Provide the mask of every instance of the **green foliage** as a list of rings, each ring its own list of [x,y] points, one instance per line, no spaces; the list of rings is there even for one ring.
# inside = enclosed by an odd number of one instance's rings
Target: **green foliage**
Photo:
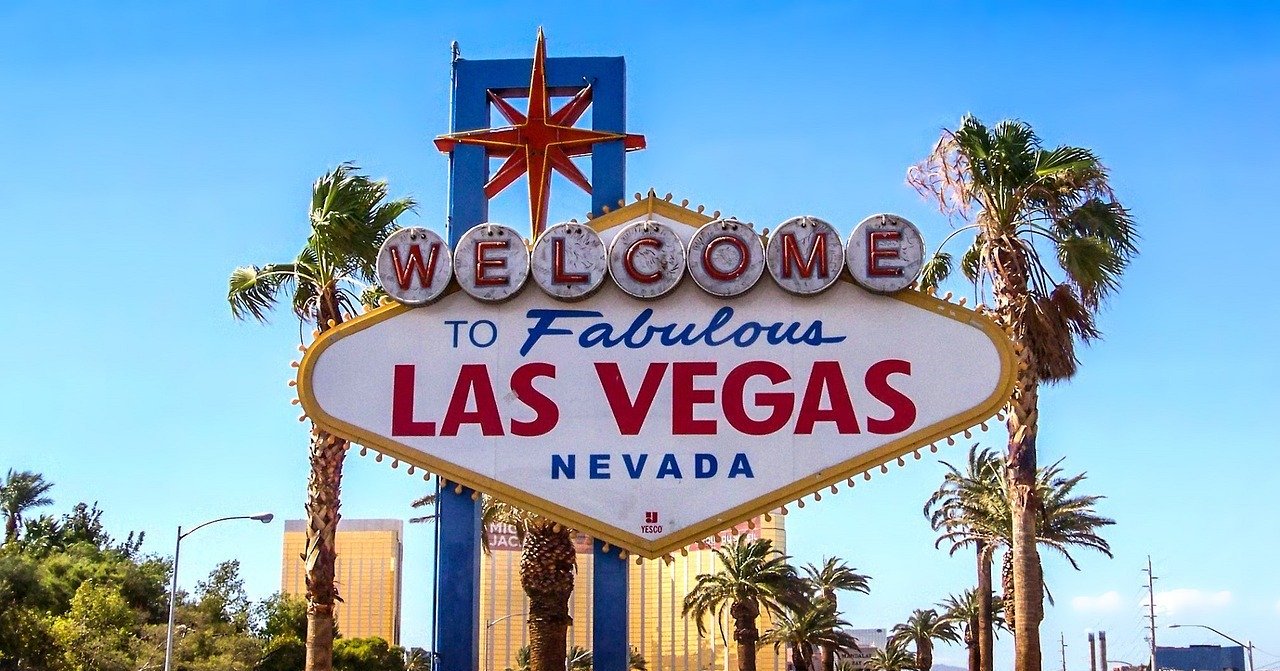
[[[833,601],[820,596],[801,609],[788,609],[774,617],[774,627],[767,632],[761,640],[765,643],[772,643],[775,650],[784,648],[790,652],[796,671],[807,671],[809,662],[814,658],[815,651],[824,648],[835,654],[844,654],[858,649],[856,639],[843,630],[851,626],[848,622],[840,618]]]
[[[243,581],[239,576],[239,560],[232,560],[219,563],[206,580],[197,583],[196,594],[198,601],[197,606],[210,621],[231,625],[236,631],[247,631],[249,626],[249,600],[245,591]]]
[[[135,613],[117,587],[84,582],[76,590],[67,613],[56,618],[51,629],[54,641],[62,651],[67,671],[130,671],[141,642],[136,633],[140,624]]]
[[[388,644],[384,639],[376,637],[340,639],[335,642],[333,653],[333,667],[335,671],[404,671],[404,652],[402,648]]]
[[[291,637],[305,641],[307,624],[306,613],[306,601],[301,597],[277,592],[260,603],[254,610],[258,624],[255,633],[268,640]]]
[[[744,608],[748,611],[762,611],[777,615],[789,607],[803,608],[807,600],[805,594],[807,587],[787,561],[789,557],[776,550],[769,539],[748,540],[745,535],[740,535],[735,543],[714,549],[720,564],[720,570],[715,573],[698,575],[696,584],[683,601],[682,615],[696,619],[700,636],[706,634],[705,619],[709,616],[721,625],[721,638],[727,642],[727,637],[723,629],[724,614],[732,608]]]
[[[304,668],[306,653],[304,639],[288,634],[270,638],[264,647],[262,657],[255,667],[255,671],[299,671]],[[428,667],[418,671],[430,671]]]
[[[5,543],[7,544],[17,539],[25,513],[34,508],[51,505],[54,501],[46,495],[52,488],[53,484],[45,481],[40,474],[28,471],[17,471],[9,469],[3,484],[0,484],[0,512],[5,518]]]

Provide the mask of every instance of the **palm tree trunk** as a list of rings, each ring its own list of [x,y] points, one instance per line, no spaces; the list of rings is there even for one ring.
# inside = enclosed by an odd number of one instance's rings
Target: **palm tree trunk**
[[[336,556],[335,538],[340,515],[340,487],[347,442],[320,430],[312,441],[306,510],[308,522],[305,553],[307,610],[306,671],[331,671],[334,630],[334,605],[338,597],[334,579]]]
[[[569,607],[569,600],[572,594],[576,557],[570,531],[548,522],[532,526],[524,539],[520,567],[521,584],[530,601],[528,623],[530,658],[530,671],[563,671],[566,667],[567,629],[572,620]]]
[[[932,641],[928,638],[923,638],[916,641],[917,650],[916,651],[916,667],[917,671],[931,671],[933,662],[932,647]]]
[[[978,578],[977,591],[977,624],[975,629],[978,664],[973,666],[974,671],[993,671],[994,620],[992,594],[992,547],[986,541],[979,541],[977,545]]]
[[[734,621],[734,637],[738,659],[738,671],[756,671],[756,651],[759,638],[759,633],[756,622],[760,612],[758,603],[753,599],[732,602],[730,614]]]
[[[833,648],[829,645],[821,645],[821,663],[823,671],[834,671],[835,663],[835,656]],[[836,594],[834,590],[824,589],[824,599],[829,599],[833,609],[838,613],[838,604]]]
[[[793,671],[809,671],[810,660],[806,656],[802,646],[796,645],[791,646]]]

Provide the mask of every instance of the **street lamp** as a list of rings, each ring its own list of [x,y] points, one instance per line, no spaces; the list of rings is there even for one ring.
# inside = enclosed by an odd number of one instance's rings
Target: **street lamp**
[[[494,659],[492,629],[495,625],[510,618],[519,616],[522,617],[527,613],[518,611],[486,622],[485,628],[486,639],[487,665],[488,671],[492,671],[493,667]]]
[[[183,539],[203,527],[220,522],[239,519],[247,519],[259,521],[263,523],[270,523],[275,516],[271,513],[262,513],[257,515],[247,516],[229,516],[206,521],[192,528],[184,533],[180,525],[177,529],[177,536],[169,597],[169,611],[167,631],[164,671],[171,671],[176,600],[176,594],[180,545]]]
[[[1247,661],[1248,665],[1248,671],[1254,671],[1253,654],[1253,646],[1251,641],[1244,643],[1216,629],[1206,625],[1198,624],[1170,624],[1169,628],[1196,627],[1206,629],[1215,633],[1224,638],[1233,642],[1247,650],[1248,657]]]

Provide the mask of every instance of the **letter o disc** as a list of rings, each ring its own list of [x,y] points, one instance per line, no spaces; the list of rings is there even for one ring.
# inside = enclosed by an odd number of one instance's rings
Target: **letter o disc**
[[[411,306],[425,305],[435,300],[447,289],[453,270],[451,255],[448,244],[437,234],[427,228],[411,227],[398,230],[388,236],[380,248],[376,262],[376,275],[381,286],[391,298],[400,303]]]
[[[786,220],[771,233],[766,252],[766,262],[770,273],[779,286],[790,293],[804,295],[820,293],[836,282],[844,268],[845,258],[842,242],[836,229],[826,221],[810,216],[800,216]]]
[[[846,248],[847,266],[855,282],[867,290],[878,293],[891,293],[910,287],[914,282],[922,269],[925,250],[923,238],[919,231],[909,220],[893,214],[877,214],[864,219],[851,233]]]
[[[586,297],[597,290],[607,275],[608,265],[606,248],[598,233],[588,226],[572,222],[563,222],[547,228],[538,238],[532,249],[532,276],[536,284],[549,295],[560,299],[573,300]]]
[[[688,246],[687,261],[689,274],[700,287],[712,295],[723,297],[736,296],[749,290],[759,280],[765,269],[764,246],[759,235],[745,224],[730,219],[708,222],[696,232]]]
[[[460,287],[467,293],[480,300],[488,302],[499,302],[514,296],[526,282],[530,266],[529,252],[521,235],[506,225],[485,223],[472,228],[463,234],[454,251],[454,274]]]
[[[684,245],[672,227],[658,222],[646,221],[632,224],[623,228],[612,241],[609,253],[609,270],[616,283],[625,293],[638,298],[647,299],[662,296],[676,287],[682,279],[686,262]]]

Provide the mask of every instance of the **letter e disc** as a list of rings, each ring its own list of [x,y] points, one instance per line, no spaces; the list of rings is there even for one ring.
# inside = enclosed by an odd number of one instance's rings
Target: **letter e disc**
[[[748,290],[759,280],[765,269],[764,248],[759,235],[746,225],[732,219],[709,222],[700,228],[689,243],[687,255],[689,274],[700,287],[712,295],[724,297],[736,296]]]
[[[659,297],[674,289],[681,281],[685,268],[685,248],[679,237],[671,227],[655,221],[643,221],[627,226],[617,233],[611,244],[609,254],[609,269],[614,280],[625,293],[638,298],[646,299]]]
[[[598,233],[593,228],[572,222],[563,222],[546,229],[538,238],[533,247],[531,274],[536,284],[552,297],[570,300],[583,298],[594,292],[601,284],[607,275],[608,265],[606,248]]]
[[[377,278],[382,287],[390,297],[400,303],[411,306],[419,306],[432,302],[442,294],[448,286],[453,270],[451,255],[448,245],[437,233],[425,228],[414,227],[400,229],[389,235],[380,248],[376,263]]]
[[[499,224],[485,223],[472,228],[463,234],[454,251],[454,274],[461,288],[473,297],[486,302],[499,302],[514,296],[522,288],[529,274],[530,260],[528,249],[519,233],[510,227]]]
[[[864,219],[853,231],[846,246],[847,266],[855,282],[869,291],[880,293],[891,293],[910,287],[918,276],[922,268],[924,255],[924,241],[918,229],[906,219],[892,214],[877,214]]]
[[[838,233],[832,225],[821,219],[810,216],[800,216],[786,220],[771,233],[766,252],[766,260],[769,271],[779,286],[790,293],[804,295],[820,293],[831,286],[839,277],[844,268],[845,258],[843,247]]]

